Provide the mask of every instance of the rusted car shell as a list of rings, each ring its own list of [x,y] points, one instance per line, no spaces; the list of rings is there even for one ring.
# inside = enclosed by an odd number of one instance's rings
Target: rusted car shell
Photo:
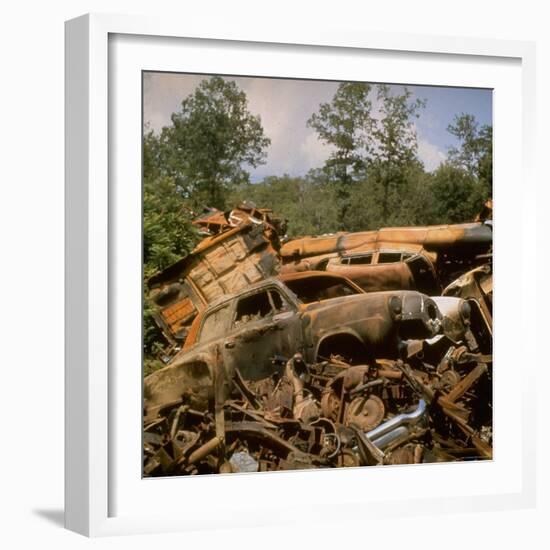
[[[327,266],[327,271],[339,274],[350,279],[367,292],[372,292],[390,290],[406,290],[415,289],[415,281],[410,269],[405,262],[395,262],[397,263],[379,264],[373,264],[362,266],[356,266],[342,265],[335,263],[329,263]]]
[[[352,296],[333,299],[306,305],[301,308],[306,327],[305,343],[315,352],[306,354],[307,360],[312,361],[327,357],[333,349],[333,345],[326,345],[331,338],[347,335],[363,345],[371,357],[397,358],[399,350],[400,338],[426,338],[434,336],[437,332],[438,309],[430,298],[414,291],[388,291],[364,294],[360,300]],[[345,353],[345,347],[337,350]]]
[[[196,334],[200,334],[201,319],[207,316],[208,312],[227,304],[235,304],[236,298],[252,294],[265,288],[278,288],[293,305],[293,309],[288,315],[295,316],[295,326],[300,327],[299,333],[293,332],[277,334],[284,344],[282,352],[287,358],[300,351],[306,361],[312,362],[324,354],[344,352],[359,348],[363,353],[362,359],[378,357],[398,357],[401,338],[424,338],[434,336],[440,328],[439,312],[433,300],[417,292],[411,291],[384,292],[367,294],[358,289],[358,294],[306,304],[301,303],[283,282],[272,278],[255,285],[237,294],[222,298],[210,307],[195,323]],[[147,377],[144,382],[144,393],[147,416],[154,416],[159,410],[185,395],[192,396],[197,403],[203,405],[208,401],[214,379],[221,379],[227,397],[231,389],[231,383],[236,365],[243,365],[258,369],[257,378],[254,373],[244,378],[259,379],[269,374],[262,365],[249,365],[252,355],[247,351],[241,356],[233,356],[226,349],[228,341],[239,342],[242,337],[246,338],[248,344],[260,348],[265,347],[266,338],[273,338],[273,334],[260,329],[255,333],[228,326],[221,339],[198,342],[187,347],[176,355],[169,365]],[[313,279],[314,275],[305,274],[298,277]]]
[[[281,248],[282,272],[326,269],[333,259],[351,254],[372,253],[376,255],[382,251],[400,251],[404,253],[421,255],[440,272],[445,273],[449,270],[448,259],[458,258],[461,264],[464,258],[474,259],[478,254],[488,253],[492,243],[492,229],[490,223],[476,222],[465,224],[419,227],[385,228],[379,230],[353,233],[340,233],[315,237],[305,237],[288,241]]]
[[[487,353],[492,350],[493,320],[492,306],[493,284],[492,264],[489,263],[469,271],[458,278],[445,288],[443,292],[443,296],[451,296],[461,298],[469,303],[472,311],[471,315],[474,328],[480,333],[485,334],[484,342],[482,342],[482,349]]]
[[[359,294],[364,293],[363,289],[350,280],[337,274],[313,271],[299,272],[281,273],[278,277],[287,287],[294,282],[303,281],[309,286],[314,285],[316,281],[320,280],[325,281],[343,282],[351,288],[355,294]],[[183,348],[184,351],[188,350],[196,344],[199,331],[205,313],[203,310],[193,321]],[[212,305],[218,305],[218,302]]]
[[[444,289],[442,295],[458,297],[465,299],[474,299],[479,303],[488,319],[492,319],[492,302],[493,284],[492,267],[489,263],[467,272],[454,281]]]
[[[381,243],[376,241],[371,243],[365,243],[355,249],[342,249],[317,254],[302,256],[297,253],[291,255],[283,255],[282,250],[281,251],[282,262],[281,273],[297,272],[311,270],[326,270],[331,271],[337,260],[349,255],[372,254],[376,256],[381,250],[400,252],[410,254],[422,254],[425,258],[433,264],[437,258],[437,253],[427,251],[420,245],[408,243],[391,243],[385,242]],[[285,247],[295,241],[289,241],[282,246]],[[288,254],[289,250],[287,248],[284,254]],[[374,261],[373,265],[378,262]]]
[[[148,298],[156,312],[155,319],[169,342],[173,344],[185,340],[188,329],[196,315],[215,300],[229,293],[234,293],[250,285],[277,274],[281,264],[277,249],[279,245],[277,238],[273,231],[260,223],[244,223],[215,236],[206,238],[187,256],[149,279],[148,284],[149,291]]]
[[[353,251],[378,249],[385,246],[389,247],[393,246],[399,248],[399,245],[419,245],[428,251],[436,251],[454,246],[470,245],[492,245],[492,230],[489,225],[479,222],[473,223],[416,227],[384,228],[379,230],[351,233],[338,233],[330,235],[314,237],[305,237],[288,241],[281,248],[281,255],[285,263],[291,262],[293,258],[304,258]]]

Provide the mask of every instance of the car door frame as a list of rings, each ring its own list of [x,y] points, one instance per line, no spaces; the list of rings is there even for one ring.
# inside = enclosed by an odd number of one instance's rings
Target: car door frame
[[[245,380],[257,380],[282,371],[283,361],[289,359],[294,352],[302,349],[303,343],[303,335],[298,304],[280,285],[273,283],[250,291],[237,296],[233,303],[229,330],[226,336],[221,340],[221,353],[227,370],[231,372],[238,368],[241,375]],[[260,319],[249,322],[241,327],[234,326],[237,313],[238,303],[242,300],[254,294],[267,293],[274,290],[279,293],[288,305],[289,310],[270,314]],[[246,361],[240,362],[238,357],[245,357]],[[245,367],[252,364],[254,371]],[[266,340],[267,335],[271,336],[271,340]],[[297,343],[292,346],[292,341]],[[252,347],[252,343],[258,344]],[[271,345],[266,344],[271,341]]]

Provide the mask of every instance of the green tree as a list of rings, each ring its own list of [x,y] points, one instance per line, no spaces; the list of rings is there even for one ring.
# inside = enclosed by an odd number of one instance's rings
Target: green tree
[[[154,272],[164,269],[190,252],[194,247],[197,241],[197,234],[191,220],[193,216],[187,202],[178,191],[174,178],[166,176],[161,176],[151,179],[144,179],[143,194],[143,246],[144,276],[149,278]]]
[[[311,235],[332,232],[338,229],[337,211],[334,207],[336,200],[335,188],[326,181],[326,177],[321,171],[312,171],[304,177],[292,177],[285,175],[280,177],[272,176],[265,178],[261,183],[241,185],[231,196],[231,200],[234,205],[245,200],[251,201],[259,206],[270,208],[278,215],[286,219],[288,223],[288,236],[293,237],[303,235]]]
[[[333,150],[324,167],[325,172],[332,177],[337,187],[341,227],[346,230],[360,223],[356,193],[351,189],[360,181],[364,194],[361,204],[370,201],[371,219],[376,219],[382,224],[386,224],[391,217],[390,210],[396,206],[391,197],[399,199],[404,183],[404,178],[416,162],[417,141],[414,121],[426,103],[419,99],[413,100],[411,92],[406,88],[400,93],[394,93],[389,86],[360,83],[342,83],[330,103],[321,104],[317,113],[312,114],[307,124],[316,130],[321,140],[332,146]],[[354,221],[350,223],[348,216],[351,207],[355,212]],[[375,213],[377,207],[380,211]]]
[[[459,146],[449,148],[448,159],[450,163],[467,171],[478,179],[484,190],[485,199],[492,195],[492,126],[488,125],[480,126],[473,115],[464,113],[455,116],[453,123],[448,126],[447,130],[459,140]]]
[[[332,151],[326,165],[334,171],[341,183],[348,184],[352,181],[352,174],[364,167],[364,161],[372,152],[372,145],[371,134],[373,123],[372,112],[372,102],[369,96],[372,88],[369,83],[348,83],[340,84],[331,102],[321,104],[317,113],[312,114],[306,124],[317,132],[321,140],[332,147]]]
[[[387,226],[424,225],[430,222],[430,206],[433,198],[430,192],[430,179],[423,166],[419,161],[414,160],[402,165],[399,170],[395,172],[394,179],[390,181],[390,185],[385,185],[388,180],[374,168],[368,175],[353,186],[350,196],[350,207],[347,213],[345,229],[352,231],[358,231],[376,229]],[[389,206],[386,213],[383,208],[384,200]]]
[[[437,224],[442,223],[461,223],[473,220],[483,204],[483,189],[476,177],[466,170],[449,163],[445,163],[438,167],[431,177],[430,191],[433,197],[429,222]]]
[[[160,151],[159,157],[161,173],[173,177],[179,189],[196,207],[207,205],[222,209],[226,207],[225,195],[235,186],[249,181],[249,174],[243,166],[255,167],[265,162],[266,150],[271,141],[264,134],[259,116],[254,116],[248,111],[246,94],[233,82],[216,76],[201,82],[194,92],[182,101],[181,109],[171,117],[172,124],[162,130],[159,141]]]
[[[394,209],[400,206],[400,200],[403,196],[410,171],[417,162],[416,158],[417,150],[417,138],[415,126],[413,120],[419,117],[419,110],[425,107],[425,101],[418,99],[411,101],[412,94],[406,87],[402,94],[392,94],[390,86],[380,84],[377,88],[377,97],[381,116],[374,127],[373,136],[376,145],[371,162],[371,174],[382,189],[380,204],[382,224],[390,224],[390,208]]]
[[[144,129],[142,148],[143,146],[142,162],[143,178],[149,181],[161,175],[162,171],[161,148],[159,137],[150,129],[149,125],[146,125]]]

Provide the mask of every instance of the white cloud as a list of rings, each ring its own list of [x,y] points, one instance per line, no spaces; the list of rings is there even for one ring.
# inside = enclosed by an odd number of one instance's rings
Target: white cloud
[[[252,178],[256,181],[268,175],[280,175],[287,173],[292,176],[303,175],[310,169],[321,166],[331,153],[331,147],[318,140],[317,135],[312,129],[307,127],[307,121],[313,112],[317,110],[320,103],[330,101],[336,90],[339,83],[301,80],[233,77],[237,84],[247,94],[249,110],[254,114],[260,115],[265,134],[271,138],[271,144],[268,149],[266,163],[255,169],[249,168]],[[179,109],[181,102],[207,76],[166,73],[150,73],[145,76],[144,85],[144,121],[157,131],[170,123],[170,114]],[[437,146],[418,136],[418,156],[428,171],[433,171],[446,159],[445,154]],[[372,116],[379,120],[382,116],[379,103],[374,92],[371,97],[373,103]],[[413,123],[413,130],[418,132],[417,126]]]
[[[431,172],[435,170],[446,160],[446,156],[444,152],[440,150],[437,146],[423,139],[418,138],[418,157],[424,164],[426,171]]]
[[[207,77],[196,75],[186,75],[171,73],[146,73],[144,77],[143,88],[143,94],[144,102],[143,106],[144,122],[150,126],[154,131],[159,131],[165,126],[170,125],[171,121],[171,114],[179,110],[183,99],[193,92],[199,83]]]
[[[267,151],[266,164],[250,170],[253,180],[257,180],[269,175],[303,175],[311,168],[321,165],[330,153],[330,149],[317,140],[317,136],[306,124],[307,120],[318,107],[319,103],[331,100],[338,83],[279,79],[234,77],[235,82],[246,93],[250,112],[261,117],[261,121],[266,135],[271,138],[271,144]],[[170,114],[178,110],[182,100],[191,93],[205,76],[197,75],[150,73],[144,79],[144,121],[157,131],[170,124]]]
[[[310,131],[301,145],[300,150],[302,160],[301,164],[308,167],[308,169],[322,166],[332,152],[334,148],[320,141],[314,131]]]

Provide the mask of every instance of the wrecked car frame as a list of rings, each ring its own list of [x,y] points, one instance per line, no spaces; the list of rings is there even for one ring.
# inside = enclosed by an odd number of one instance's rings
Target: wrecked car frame
[[[396,357],[401,339],[409,337],[428,338],[438,333],[439,323],[437,306],[429,297],[410,291],[365,293],[344,278],[327,274],[310,272],[287,277],[287,285],[275,278],[265,280],[240,293],[220,299],[204,311],[195,321],[184,349],[176,355],[169,366],[154,373],[146,379],[148,409],[161,395],[164,399],[180,385],[174,383],[173,373],[178,371],[181,381],[197,396],[202,394],[201,387],[211,385],[214,378],[213,370],[221,363],[223,376],[230,380],[237,369],[245,380],[258,380],[272,375],[281,369],[274,360],[278,357],[288,358],[299,352],[309,364],[337,353],[352,362],[371,362],[376,357]],[[331,292],[334,296],[319,300],[315,298]],[[301,301],[293,291],[293,287],[302,299]]]

